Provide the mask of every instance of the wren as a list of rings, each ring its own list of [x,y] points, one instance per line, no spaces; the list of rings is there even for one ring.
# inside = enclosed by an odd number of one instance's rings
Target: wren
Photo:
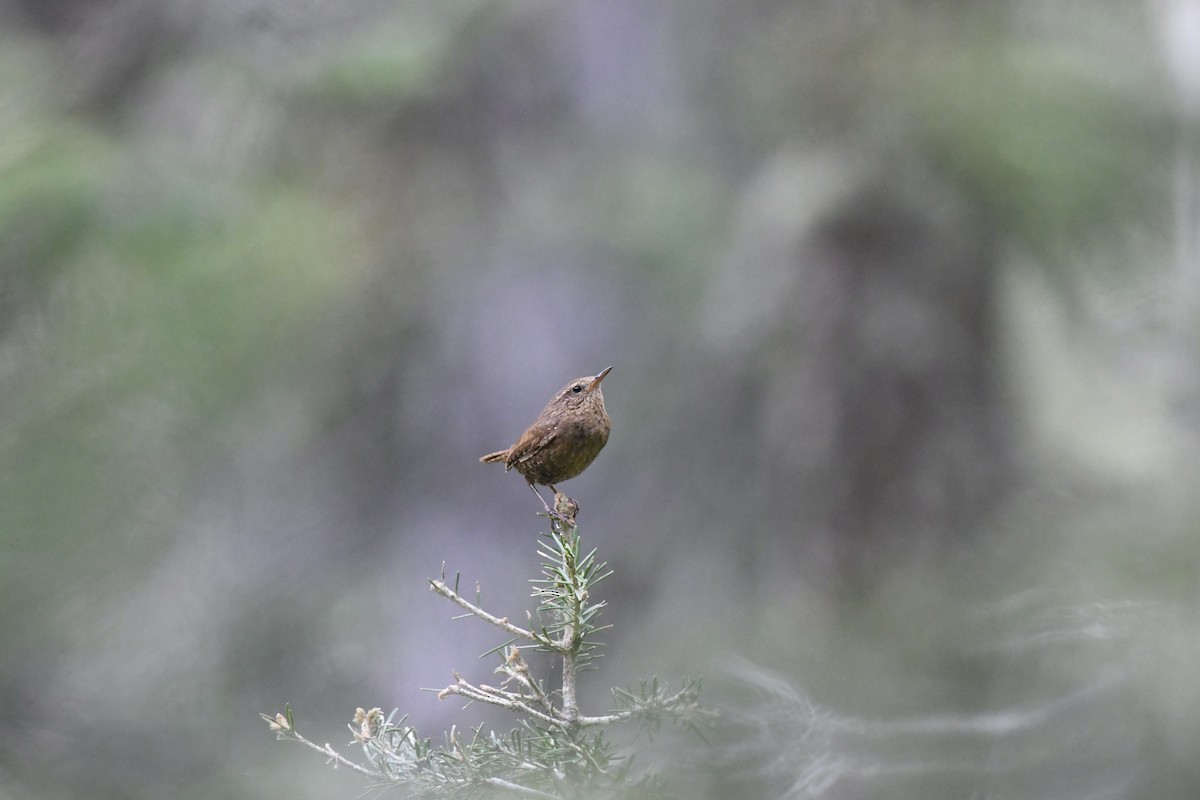
[[[578,378],[570,382],[554,395],[540,414],[511,447],[481,457],[481,463],[503,462],[507,471],[515,468],[525,479],[548,513],[555,513],[536,488],[537,484],[548,486],[557,495],[555,484],[577,476],[591,464],[608,440],[611,426],[600,385],[603,379],[612,370],[611,365],[597,375]]]

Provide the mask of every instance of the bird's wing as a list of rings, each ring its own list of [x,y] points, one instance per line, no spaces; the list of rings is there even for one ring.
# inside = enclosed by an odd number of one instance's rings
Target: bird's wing
[[[558,436],[558,431],[556,427],[546,427],[536,426],[530,428],[511,449],[506,462],[506,468],[511,468],[517,464],[523,463],[538,453]]]

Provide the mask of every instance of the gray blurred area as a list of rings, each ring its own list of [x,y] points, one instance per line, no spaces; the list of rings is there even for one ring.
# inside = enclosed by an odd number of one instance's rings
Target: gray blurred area
[[[362,797],[365,781],[271,735],[257,714],[293,706],[302,733],[354,755],[345,726],[357,706],[399,707],[425,736],[482,722],[505,731],[513,720],[420,691],[449,683],[452,669],[486,681],[495,663],[476,657],[503,640],[427,591],[426,578],[459,571],[496,613],[525,617],[540,507],[518,477],[476,459],[510,444],[563,382],[615,365],[604,386],[613,437],[588,472],[560,487],[581,503],[580,533],[610,564],[607,654],[581,687],[585,707],[602,710],[611,686],[700,674],[721,722],[704,743],[677,728],[623,742],[681,798],[925,798],[1196,799],[1200,786],[1200,0],[1117,2],[640,1],[0,0],[0,799]]]

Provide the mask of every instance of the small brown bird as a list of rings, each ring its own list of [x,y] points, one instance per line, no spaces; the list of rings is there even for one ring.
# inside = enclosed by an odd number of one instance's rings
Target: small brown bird
[[[611,427],[600,386],[603,379],[612,370],[611,365],[597,375],[577,378],[558,391],[536,419],[510,448],[485,455],[479,460],[484,463],[503,462],[507,471],[514,468],[523,476],[548,512],[552,510],[536,488],[536,484],[546,485],[558,495],[555,484],[577,476],[589,466],[607,442]]]

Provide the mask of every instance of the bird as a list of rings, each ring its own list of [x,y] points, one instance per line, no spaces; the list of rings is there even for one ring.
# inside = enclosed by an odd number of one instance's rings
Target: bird
[[[569,382],[553,396],[539,415],[511,447],[481,456],[482,463],[503,463],[507,472],[515,468],[525,479],[548,513],[555,513],[537,489],[538,484],[547,486],[558,496],[556,484],[579,475],[590,465],[608,441],[611,425],[604,403],[601,383],[611,370],[609,366],[596,375],[577,378]]]

